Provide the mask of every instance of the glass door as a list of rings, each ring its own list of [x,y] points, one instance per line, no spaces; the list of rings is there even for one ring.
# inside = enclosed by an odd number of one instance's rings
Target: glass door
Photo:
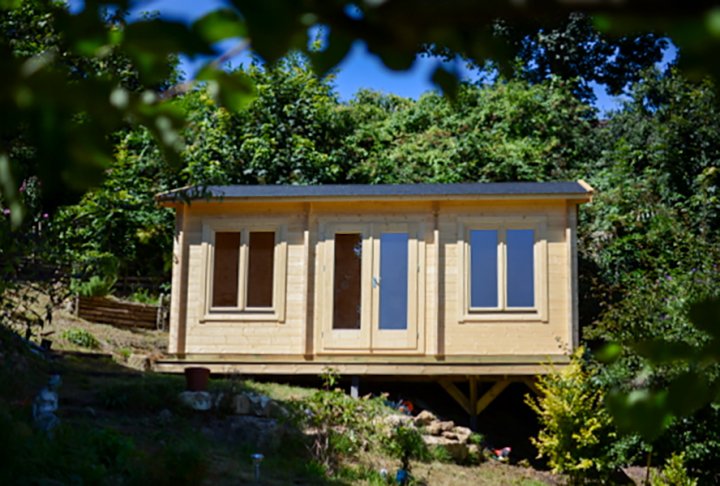
[[[315,287],[322,292],[322,298],[319,302],[319,312],[322,317],[322,350],[368,350],[370,346],[369,310],[371,295],[366,282],[370,280],[372,252],[369,225],[343,224],[332,224],[325,227],[322,245],[321,271]]]
[[[373,275],[371,284],[373,302],[371,344],[372,350],[409,349],[416,349],[418,341],[417,311],[418,307],[418,237],[415,225],[404,224],[375,224],[373,230]]]
[[[321,268],[316,287],[323,297],[318,300],[318,313],[321,317],[321,349],[327,351],[354,350],[368,352],[418,349],[418,233],[416,225],[407,223],[374,223],[362,224],[338,223],[323,225]]]

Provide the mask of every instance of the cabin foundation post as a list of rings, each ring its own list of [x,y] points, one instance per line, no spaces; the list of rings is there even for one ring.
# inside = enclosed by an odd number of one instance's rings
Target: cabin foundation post
[[[351,379],[351,384],[350,393],[351,397],[355,399],[359,398],[359,394],[360,378],[359,376],[353,376]]]
[[[469,399],[470,407],[470,427],[473,431],[477,431],[477,417],[478,413],[476,407],[473,405],[477,403],[477,378],[474,376],[470,376],[469,379]]]

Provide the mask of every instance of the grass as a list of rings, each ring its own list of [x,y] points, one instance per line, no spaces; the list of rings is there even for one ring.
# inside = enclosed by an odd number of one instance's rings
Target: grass
[[[253,468],[250,456],[258,448],[228,437],[226,418],[217,413],[195,414],[177,404],[177,395],[184,387],[184,377],[136,371],[123,365],[132,354],[158,352],[166,344],[166,333],[121,329],[83,321],[64,311],[59,311],[53,325],[57,337],[71,329],[80,329],[79,335],[92,335],[99,344],[92,350],[75,343],[55,339],[54,348],[62,351],[61,357],[52,361],[39,358],[5,328],[0,325],[0,351],[4,365],[0,372],[0,485],[23,479],[27,483],[92,483],[133,484],[151,481],[156,484],[248,484],[253,482]],[[387,484],[379,472],[384,468],[392,478],[401,463],[375,447],[352,459],[343,459],[334,478],[326,478],[323,469],[311,460],[302,436],[290,434],[275,449],[266,451],[261,467],[262,484],[277,485],[374,485]],[[487,484],[534,485],[555,483],[557,478],[534,470],[491,462],[465,467],[433,459],[426,463],[412,461],[412,474],[422,484],[441,485],[464,484],[483,485]],[[60,417],[62,425],[55,440],[48,440],[32,428],[30,420],[32,399],[51,373],[60,373],[63,378],[60,394]],[[210,391],[230,393],[248,391],[268,396],[280,403],[307,399],[315,393],[314,389],[270,382],[249,380],[238,375],[224,378],[212,377]]]

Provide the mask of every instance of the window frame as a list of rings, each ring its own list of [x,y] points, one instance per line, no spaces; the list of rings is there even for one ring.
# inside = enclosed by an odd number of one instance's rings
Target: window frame
[[[200,323],[218,321],[264,321],[281,323],[285,321],[285,293],[287,274],[287,224],[283,221],[270,218],[242,218],[242,220],[206,220],[203,225],[204,281],[205,286],[200,305],[201,311]],[[273,294],[271,307],[250,307],[246,305],[249,276],[249,240],[251,232],[274,232],[275,238],[273,261]],[[212,306],[213,296],[215,249],[215,234],[223,232],[240,232],[240,240],[238,268],[238,305],[233,307]]]
[[[458,262],[458,303],[458,319],[460,323],[496,321],[530,321],[547,322],[548,292],[546,217],[465,217],[458,219],[458,233],[457,237],[459,257]],[[470,234],[471,230],[494,230],[498,231],[497,264],[498,305],[494,307],[471,307],[471,259]],[[508,307],[507,299],[507,230],[532,229],[534,235],[533,256],[533,275],[534,305],[530,307]]]
[[[319,223],[319,241],[318,268],[315,306],[318,312],[320,326],[316,335],[316,344],[320,354],[332,354],[354,350],[399,353],[415,352],[423,345],[422,334],[424,311],[421,304],[425,290],[425,226],[423,222],[410,221],[406,218],[389,215],[372,217],[325,215]],[[381,233],[408,233],[408,320],[406,329],[379,329],[379,287],[372,284],[374,277],[379,277],[380,259],[380,241]],[[362,241],[364,258],[361,269],[361,326],[359,330],[333,329],[334,252],[335,234],[360,233]]]

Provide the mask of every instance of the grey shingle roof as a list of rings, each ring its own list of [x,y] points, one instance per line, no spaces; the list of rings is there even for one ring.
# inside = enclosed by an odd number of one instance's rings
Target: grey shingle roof
[[[357,198],[370,199],[375,197],[383,199],[397,197],[401,198],[416,197],[424,199],[436,197],[509,196],[513,195],[524,196],[535,196],[586,197],[592,194],[592,189],[581,181],[563,181],[559,182],[513,182],[491,183],[427,184],[347,185],[244,185],[188,187],[157,194],[156,199],[161,202],[207,199],[239,199],[332,198]]]

